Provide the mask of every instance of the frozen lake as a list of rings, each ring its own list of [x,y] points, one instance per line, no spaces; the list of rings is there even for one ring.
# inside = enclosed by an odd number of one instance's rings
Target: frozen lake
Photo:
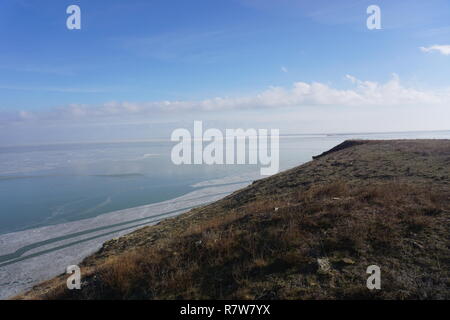
[[[140,142],[0,147],[0,298],[6,298],[25,290],[37,283],[64,272],[67,265],[79,263],[83,258],[99,249],[104,241],[130,232],[145,225],[151,225],[165,218],[177,215],[190,209],[221,198],[259,178],[259,167],[255,165],[206,165],[174,166],[170,160],[170,153],[173,143],[166,141]],[[280,162],[282,170],[301,164],[347,139],[381,139],[450,138],[450,131],[431,132],[337,135],[298,135],[282,136],[280,140]]]

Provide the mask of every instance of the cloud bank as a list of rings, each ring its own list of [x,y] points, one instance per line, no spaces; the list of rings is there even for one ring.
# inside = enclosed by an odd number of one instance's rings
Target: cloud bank
[[[432,45],[434,46],[426,47],[420,47],[421,51],[429,53],[432,52],[437,52],[444,55],[450,55],[450,45]]]
[[[27,111],[21,111],[16,114],[1,118],[8,121],[57,120],[112,118],[122,119],[135,116],[157,116],[162,114],[187,113],[223,112],[239,110],[274,110],[282,108],[323,107],[331,106],[368,108],[369,107],[394,107],[398,106],[405,107],[412,106],[416,107],[445,106],[450,105],[450,89],[438,90],[427,90],[410,87],[403,85],[398,76],[394,74],[391,79],[384,83],[380,83],[372,81],[362,81],[350,75],[345,76],[350,83],[350,89],[339,89],[320,82],[296,82],[290,88],[278,87],[271,87],[255,95],[239,97],[219,97],[197,101],[164,101],[132,102],[126,101],[120,102],[114,101],[95,106],[91,105],[74,104],[46,111],[35,112]]]

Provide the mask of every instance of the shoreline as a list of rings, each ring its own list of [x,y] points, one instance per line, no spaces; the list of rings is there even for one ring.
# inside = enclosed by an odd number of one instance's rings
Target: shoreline
[[[54,225],[39,227],[0,235],[0,299],[6,299],[32,288],[36,284],[64,273],[67,266],[80,263],[83,259],[97,251],[101,248],[104,242],[127,234],[145,226],[153,225],[165,219],[179,215],[192,209],[220,199],[233,192],[250,184],[248,177],[226,177],[222,179],[202,182],[197,189],[179,197],[152,204],[115,211],[91,218]]]

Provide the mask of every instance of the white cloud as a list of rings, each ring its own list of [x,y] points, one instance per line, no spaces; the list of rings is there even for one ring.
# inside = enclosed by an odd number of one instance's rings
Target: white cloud
[[[282,66],[281,69],[282,72],[287,73],[288,73],[288,69],[286,67]]]
[[[442,90],[425,90],[402,85],[398,76],[394,74],[391,79],[384,83],[380,83],[372,81],[362,81],[351,75],[345,76],[351,83],[350,89],[337,89],[323,83],[315,82],[310,83],[304,82],[296,82],[290,88],[278,87],[271,87],[255,95],[238,97],[218,97],[196,101],[179,101],[119,102],[113,101],[97,106],[77,104],[73,104],[46,112],[34,113],[29,112],[20,114],[19,121],[25,121],[31,119],[55,120],[62,119],[83,119],[114,118],[123,119],[127,117],[140,116],[156,117],[160,115],[177,113],[182,114],[199,112],[203,113],[211,111],[222,112],[240,110],[250,110],[313,107],[356,107],[360,108],[381,107],[417,107],[450,106],[450,89]]]
[[[426,47],[420,47],[421,51],[426,52],[438,52],[444,55],[450,55],[450,45],[432,45],[434,46]]]

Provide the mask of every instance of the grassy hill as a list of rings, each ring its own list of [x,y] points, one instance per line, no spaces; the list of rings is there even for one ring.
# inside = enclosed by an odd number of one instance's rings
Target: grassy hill
[[[106,243],[100,251],[86,259],[81,266],[84,277],[82,290],[72,292],[65,289],[65,274],[43,284],[16,298],[47,299],[450,299],[450,140],[399,140],[395,141],[348,141],[303,165],[259,181],[221,200]],[[366,267],[377,264],[381,269],[381,290],[369,290],[366,286]]]

